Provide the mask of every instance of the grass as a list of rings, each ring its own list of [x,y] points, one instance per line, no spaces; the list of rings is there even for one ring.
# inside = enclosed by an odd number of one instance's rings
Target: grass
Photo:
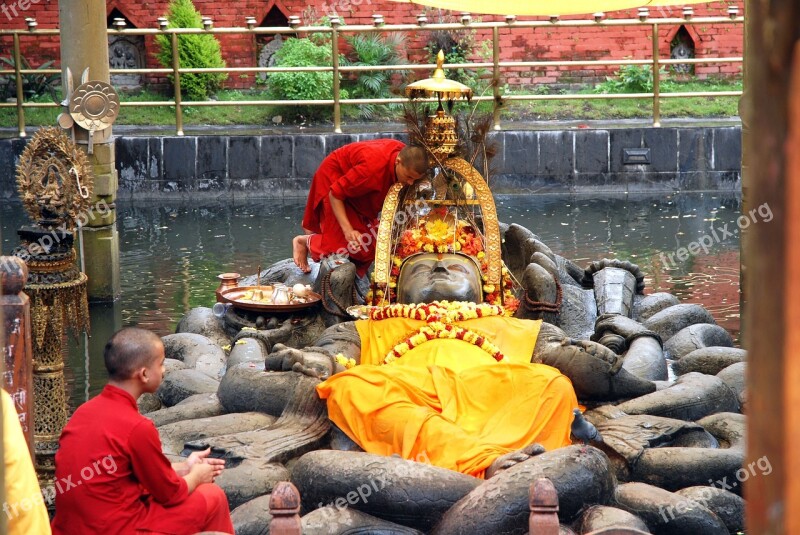
[[[646,119],[652,117],[652,99],[615,99],[606,100],[510,101],[501,109],[502,120],[583,120]],[[251,125],[274,126],[273,118],[286,110],[271,106],[226,106],[222,107],[194,106],[183,106],[184,125]],[[738,97],[690,97],[686,98],[666,98],[661,100],[661,114],[663,118],[703,118],[738,116]],[[116,125],[170,126],[175,124],[175,106],[153,107],[122,107]],[[666,82],[662,84],[661,92],[720,91],[742,90],[742,81],[713,80],[713,81]],[[25,108],[25,121],[27,125],[54,125],[60,108]],[[219,92],[215,99],[222,101],[253,100],[268,99],[264,90],[225,90]],[[170,100],[162,94],[146,90],[136,94],[120,94],[121,102],[164,101]],[[0,127],[16,127],[16,108],[0,108]],[[343,106],[344,122],[354,122],[357,115],[354,106]],[[394,118],[399,120],[401,112],[392,110],[375,120],[382,124]],[[534,90],[526,90],[527,93],[548,94],[548,86],[539,86]],[[479,111],[491,111],[491,103],[479,103]],[[574,92],[578,94],[598,94],[591,88]],[[36,102],[50,102],[49,97],[39,97]],[[524,94],[520,89],[505,94]]]
[[[519,118],[537,120],[552,120],[631,119],[652,117],[652,99],[615,99],[613,100],[561,100],[520,102],[512,101],[504,108],[501,116],[505,119]],[[662,118],[709,118],[738,116],[738,97],[723,97],[714,97],[662,98],[660,108]],[[661,93],[682,92],[738,91],[742,89],[741,81],[713,80],[715,81],[667,82],[661,85]],[[597,94],[592,88],[575,92],[579,94]]]

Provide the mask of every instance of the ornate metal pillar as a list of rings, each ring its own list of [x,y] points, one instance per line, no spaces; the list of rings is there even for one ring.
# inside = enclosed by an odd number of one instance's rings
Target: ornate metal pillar
[[[50,127],[40,129],[23,152],[17,170],[17,185],[25,208],[35,225],[24,227],[18,231],[21,244],[12,253],[28,264],[28,275],[25,291],[30,300],[33,359],[33,375],[35,466],[43,487],[52,483],[55,470],[54,458],[60,434],[67,420],[67,403],[64,373],[64,337],[67,326],[75,333],[88,330],[87,276],[77,269],[72,228],[91,208],[91,171],[85,154],[76,148],[63,131]]]

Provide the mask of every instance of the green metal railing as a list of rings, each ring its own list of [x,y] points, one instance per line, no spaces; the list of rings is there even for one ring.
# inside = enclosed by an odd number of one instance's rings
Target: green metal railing
[[[505,22],[472,22],[468,14],[461,15],[461,23],[428,24],[423,14],[419,16],[417,24],[384,24],[381,15],[373,15],[374,25],[342,25],[337,17],[331,17],[331,26],[300,26],[298,17],[290,17],[289,27],[256,27],[253,17],[247,17],[247,27],[215,28],[206,16],[203,29],[167,29],[166,19],[159,19],[157,29],[124,29],[124,22],[115,24],[115,29],[108,29],[108,35],[140,36],[164,34],[170,35],[173,61],[171,68],[111,69],[111,74],[173,75],[174,100],[122,102],[121,107],[155,107],[174,106],[176,134],[183,135],[183,108],[187,106],[255,106],[270,105],[293,106],[333,106],[333,131],[341,133],[341,105],[403,103],[403,98],[342,99],[340,92],[340,74],[387,70],[415,70],[429,72],[436,66],[431,64],[376,66],[340,66],[338,59],[338,39],[341,34],[382,31],[403,33],[443,30],[491,30],[492,48],[492,62],[445,64],[446,69],[492,69],[492,94],[474,96],[473,102],[494,101],[494,128],[501,129],[500,108],[504,103],[514,101],[644,99],[652,100],[653,126],[661,126],[660,101],[666,98],[741,96],[742,91],[661,92],[659,68],[675,64],[689,64],[742,63],[743,57],[711,57],[684,59],[660,59],[658,33],[660,25],[743,24],[744,18],[731,6],[728,17],[693,17],[690,9],[684,9],[684,17],[650,18],[646,9],[640,9],[637,19],[606,19],[600,13],[587,20],[560,20],[554,16],[548,20],[518,21],[512,16],[507,16]],[[182,34],[297,34],[330,33],[333,60],[331,66],[307,67],[260,67],[182,68],[179,63],[178,36]],[[506,28],[574,27],[578,30],[589,27],[643,26],[650,25],[652,34],[651,59],[633,60],[620,59],[560,61],[501,61],[499,29]],[[252,100],[183,102],[180,93],[181,73],[272,73],[277,72],[333,72],[333,98],[318,100]],[[594,67],[650,64],[653,72],[653,92],[644,93],[590,94],[526,94],[500,95],[502,69],[575,66]],[[21,69],[20,37],[34,35],[59,35],[59,30],[37,30],[34,19],[28,19],[28,30],[0,30],[0,36],[13,35],[14,70],[0,70],[0,75],[14,74],[16,81],[17,98],[15,103],[0,103],[0,108],[16,107],[19,137],[25,137],[25,108],[57,107],[55,103],[24,102],[22,74],[60,74],[58,69]]]

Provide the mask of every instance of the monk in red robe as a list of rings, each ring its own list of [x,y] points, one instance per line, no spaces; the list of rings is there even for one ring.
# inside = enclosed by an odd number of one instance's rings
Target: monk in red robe
[[[185,462],[171,464],[163,454],[158,432],[152,422],[139,414],[136,400],[144,392],[154,393],[162,381],[164,370],[164,347],[158,335],[142,329],[126,328],[114,334],[106,345],[104,357],[110,380],[100,395],[79,407],[64,428],[55,460],[56,515],[52,523],[53,534],[116,534],[153,533],[179,535],[210,531],[234,534],[226,495],[213,481],[223,470],[224,460],[208,458],[209,450],[192,454]]]
[[[356,265],[359,276],[363,276],[374,259],[379,213],[386,195],[394,183],[410,184],[419,179],[427,172],[427,157],[423,148],[404,145],[393,139],[380,139],[349,144],[334,151],[324,159],[313,178],[302,224],[305,234],[293,238],[293,258],[297,266],[309,273],[308,254],[315,261],[332,254],[347,256]]]

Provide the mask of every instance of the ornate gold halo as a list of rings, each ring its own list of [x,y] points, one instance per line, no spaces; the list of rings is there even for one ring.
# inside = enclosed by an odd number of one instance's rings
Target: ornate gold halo
[[[73,230],[78,215],[87,211],[91,202],[91,194],[93,182],[90,166],[86,154],[77,148],[61,128],[45,127],[39,129],[27,145],[21,156],[17,169],[17,187],[25,209],[33,222],[39,222],[45,219],[56,225],[63,223],[66,229]]]

